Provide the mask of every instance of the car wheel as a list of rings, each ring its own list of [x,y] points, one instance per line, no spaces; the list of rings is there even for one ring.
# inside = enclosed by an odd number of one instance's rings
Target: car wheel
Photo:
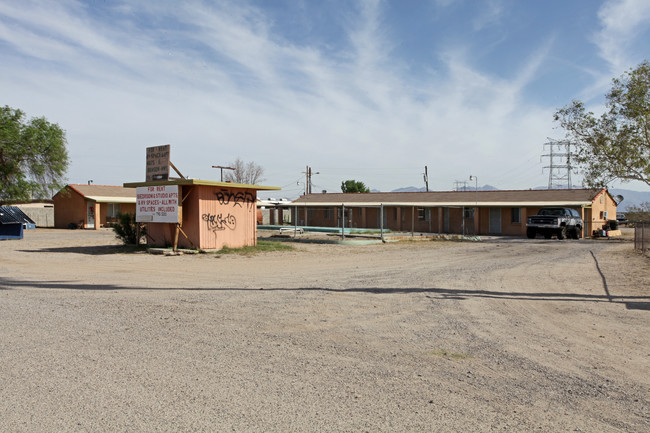
[[[558,230],[557,234],[557,238],[558,240],[562,240],[566,238],[566,227],[562,227],[562,228]]]
[[[536,230],[534,229],[527,229],[526,236],[527,234],[527,238],[532,239],[534,239],[536,236]]]
[[[576,226],[573,232],[573,238],[577,240],[579,240],[581,237],[581,228]]]

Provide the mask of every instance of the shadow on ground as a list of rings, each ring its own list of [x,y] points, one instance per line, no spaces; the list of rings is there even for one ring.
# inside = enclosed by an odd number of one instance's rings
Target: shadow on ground
[[[130,287],[111,284],[83,284],[67,281],[23,281],[0,277],[0,290],[10,290],[24,288],[100,291],[120,291],[124,290],[161,291],[176,290],[199,291],[244,291],[249,292],[318,291],[346,293],[355,292],[375,295],[408,294],[425,294],[429,298],[439,300],[455,300],[460,301],[473,298],[537,301],[619,303],[624,304],[628,310],[641,310],[650,311],[650,296],[613,296],[608,292],[602,295],[575,293],[530,292],[432,288],[383,288],[379,287],[363,288],[350,288],[336,289],[320,287],[288,288],[229,288],[225,287],[205,288],[198,287],[190,288],[166,287]]]
[[[134,245],[124,246],[126,245],[97,245],[95,246],[82,246],[60,247],[53,247],[37,249],[23,250],[19,250],[20,252],[31,253],[68,253],[73,254],[96,255],[126,254],[131,253],[146,253],[146,248],[142,247],[137,247]]]

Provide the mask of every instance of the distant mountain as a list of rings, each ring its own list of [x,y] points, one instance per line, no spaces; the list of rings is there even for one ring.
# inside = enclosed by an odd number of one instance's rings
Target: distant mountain
[[[412,186],[408,187],[406,187],[393,190],[390,192],[425,192],[427,188],[423,187],[419,188]],[[498,190],[498,188],[496,188],[490,185],[479,186],[478,190],[483,191],[494,190]],[[475,189],[472,185],[472,187],[467,186],[469,187],[463,190],[468,191],[474,191]],[[440,190],[435,190],[438,191]]]
[[[618,208],[619,211],[624,211],[628,208],[632,206],[640,206],[644,202],[650,202],[650,192],[637,191],[615,188],[617,189],[610,189],[609,192],[614,196],[618,195],[623,196],[623,200],[620,204]]]

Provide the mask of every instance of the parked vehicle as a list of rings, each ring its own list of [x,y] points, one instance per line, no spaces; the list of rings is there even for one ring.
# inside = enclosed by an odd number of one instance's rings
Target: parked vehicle
[[[625,213],[617,213],[617,220],[619,224],[620,225],[627,224],[628,222],[627,218]]]
[[[538,234],[542,234],[544,238],[549,239],[555,235],[559,241],[569,237],[575,239],[580,239],[582,234],[583,224],[582,218],[577,210],[569,208],[548,207],[550,208],[541,208],[537,215],[528,217],[526,226],[527,228],[527,238],[534,239]]]

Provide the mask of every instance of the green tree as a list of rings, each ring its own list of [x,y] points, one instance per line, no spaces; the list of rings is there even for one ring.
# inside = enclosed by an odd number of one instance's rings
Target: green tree
[[[640,181],[650,185],[650,64],[646,60],[637,67],[627,72],[618,79],[613,79],[613,85],[607,96],[606,111],[598,118],[591,112],[587,112],[583,102],[576,100],[555,113],[554,118],[565,129],[567,138],[575,145],[574,161],[582,168],[586,186],[603,187],[615,179],[626,181]]]
[[[363,182],[352,180],[347,180],[341,183],[341,189],[343,193],[365,193],[370,192],[369,188],[365,186]]]
[[[44,118],[33,118],[29,121],[25,121],[25,114],[20,110],[6,106],[0,108],[0,202],[9,201],[22,201],[34,198],[50,198],[54,189],[60,189],[63,178],[68,166],[68,157],[65,133],[57,124],[50,123]]]

